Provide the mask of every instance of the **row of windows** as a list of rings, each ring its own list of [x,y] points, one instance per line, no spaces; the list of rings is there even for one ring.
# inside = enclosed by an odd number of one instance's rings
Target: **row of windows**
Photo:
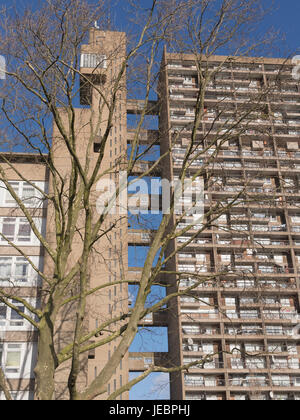
[[[107,67],[107,63],[106,56],[104,55],[93,53],[82,53],[80,59],[80,67],[89,68],[102,68],[106,69]]]

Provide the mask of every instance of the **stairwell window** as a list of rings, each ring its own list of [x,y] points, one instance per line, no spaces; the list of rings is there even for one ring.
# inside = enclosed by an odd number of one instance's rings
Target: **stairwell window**
[[[91,54],[86,53],[85,54],[81,54],[80,66],[82,67],[89,68],[102,68],[106,69],[107,67],[107,62],[106,57],[105,55],[95,54],[89,53]]]

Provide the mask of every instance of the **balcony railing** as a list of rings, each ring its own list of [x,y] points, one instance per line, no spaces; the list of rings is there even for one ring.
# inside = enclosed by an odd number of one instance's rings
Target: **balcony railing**
[[[287,361],[285,362],[275,362],[272,364],[271,365],[271,369],[277,370],[279,369],[283,370],[288,369],[293,370],[297,370],[300,368],[299,363],[289,362],[291,361]]]
[[[234,336],[238,335],[253,336],[259,335],[263,335],[263,330],[258,328],[254,329],[243,329],[225,328],[225,334],[228,335]]]
[[[238,312],[226,313],[226,315],[221,313],[217,310],[209,312],[192,312],[189,310],[185,310],[181,309],[181,315],[189,317],[191,319],[219,319],[230,320],[234,319],[251,320],[259,320],[263,319],[268,320],[295,320],[295,322],[298,320],[299,316],[297,312],[281,313],[268,313],[250,312]]]
[[[220,379],[214,380],[197,380],[185,379],[185,385],[189,387],[216,387],[225,386],[225,380]]]
[[[257,378],[251,379],[245,379],[233,378],[228,380],[228,385],[231,387],[250,387],[257,388],[273,386],[276,387],[287,387],[285,388],[295,387],[300,388],[300,382],[299,378],[294,378],[296,379],[291,378],[288,380],[276,380],[274,379],[270,381],[267,379],[261,379]],[[185,386],[190,387],[225,387],[226,383],[225,379],[185,379]]]
[[[261,290],[277,290],[296,289],[297,287],[296,283],[288,282],[283,282],[275,281],[265,282],[250,280],[242,280],[234,281],[236,280],[216,281],[212,281],[206,280],[199,283],[194,289],[208,289],[212,288],[221,289],[232,289],[232,288],[244,290],[246,289]],[[198,280],[190,280],[186,282],[183,279],[180,284],[180,288],[190,287],[194,285],[200,281]]]
[[[294,268],[289,266],[281,265],[259,266],[257,271],[252,263],[256,262],[260,262],[261,260],[255,261],[246,260],[250,266],[240,265],[233,265],[229,263],[217,266],[209,266],[206,262],[202,263],[199,261],[195,264],[180,264],[177,271],[184,272],[204,273],[219,274],[223,273],[234,274],[256,274],[259,276],[271,274],[276,274],[280,275],[285,274],[294,274]]]
[[[182,333],[185,335],[205,335],[210,336],[219,335],[221,332],[219,328],[210,328],[212,329],[204,328],[195,328],[195,326],[183,326],[182,329]],[[190,350],[193,351],[195,350]]]

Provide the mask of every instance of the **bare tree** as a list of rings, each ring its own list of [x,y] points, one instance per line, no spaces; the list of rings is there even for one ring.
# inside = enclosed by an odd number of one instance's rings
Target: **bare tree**
[[[257,0],[193,1],[153,0],[149,10],[127,1],[134,27],[127,40],[122,32],[106,49],[104,57],[98,57],[91,72],[83,71],[80,56],[82,44],[86,44],[89,31],[96,21],[100,32],[110,29],[108,6],[102,1],[92,4],[77,0],[52,0],[37,11],[27,10],[20,12],[9,10],[1,18],[0,52],[7,58],[6,82],[2,91],[1,122],[6,137],[1,154],[0,174],[2,186],[17,205],[4,217],[23,217],[43,249],[45,265],[42,269],[22,246],[3,227],[0,236],[16,255],[22,257],[41,280],[38,306],[13,283],[0,288],[0,302],[31,324],[38,336],[38,352],[35,367],[35,398],[43,401],[66,396],[63,389],[67,385],[71,400],[89,400],[106,395],[108,384],[129,348],[146,317],[165,310],[171,318],[178,316],[173,310],[179,298],[199,299],[194,291],[201,285],[236,275],[227,266],[203,275],[204,263],[196,264],[194,273],[177,269],[174,260],[231,209],[259,200],[263,203],[272,199],[250,190],[250,179],[240,189],[204,208],[204,217],[190,218],[196,204],[192,198],[189,208],[177,212],[178,195],[187,178],[194,182],[205,178],[205,186],[222,189],[223,151],[226,144],[235,142],[249,131],[258,114],[263,115],[271,88],[262,84],[253,88],[249,98],[229,116],[227,100],[221,97],[214,106],[214,115],[208,113],[205,96],[225,66],[235,66],[241,56],[251,55],[261,47],[265,51],[270,39],[253,40],[253,31],[265,12]],[[159,226],[149,234],[149,249],[138,279],[129,278],[126,247],[115,246],[113,237],[120,229],[127,230],[127,210],[122,209],[120,199],[130,185],[135,185],[145,177],[160,173],[163,178],[169,178],[173,163],[179,167],[178,184],[172,190]],[[167,99],[171,93],[166,90],[167,55],[160,64],[163,45],[179,54],[189,54],[195,66],[197,88],[192,92],[193,108],[188,122],[184,118],[175,130],[166,124]],[[126,152],[126,139],[113,158],[109,159],[111,133],[119,122],[117,116],[120,109],[126,113],[126,97],[137,93],[139,88],[142,100],[130,103],[137,111],[135,128],[130,131],[130,153]],[[183,364],[175,360],[163,365],[152,364],[138,377],[119,386],[107,398],[115,399],[153,372],[179,373],[211,360],[211,355]],[[45,167],[49,175],[49,189],[42,189],[16,162],[16,152],[32,153],[37,162]],[[87,358],[90,353],[110,344],[115,348],[90,383],[85,384]],[[160,120],[159,132],[144,145],[145,128],[153,128],[148,117],[157,114]],[[123,288],[110,312],[100,306],[117,286]],[[19,179],[34,192],[34,197],[23,195],[13,187],[12,180]],[[166,288],[166,295],[149,304],[147,298],[156,285]],[[138,289],[134,304],[128,308],[126,286],[137,283]],[[161,155],[152,163],[144,161],[160,142]],[[46,237],[37,221],[45,212],[47,207],[47,233]],[[1,371],[0,385],[9,399],[9,385]],[[109,194],[108,179],[119,181],[113,195]],[[213,55],[225,50],[227,55],[212,66]],[[180,115],[179,107],[170,110],[171,118]],[[268,137],[270,128],[262,126],[258,128]],[[107,245],[111,241],[114,254],[108,255]],[[187,145],[181,150],[177,150],[184,137]],[[232,224],[229,230],[232,234],[240,230]],[[135,208],[142,208],[140,199],[135,199]],[[99,44],[95,51],[103,47],[105,42],[100,39]],[[91,317],[100,320],[96,325],[91,322]],[[156,93],[159,101],[151,101]],[[237,273],[245,278],[250,274]]]

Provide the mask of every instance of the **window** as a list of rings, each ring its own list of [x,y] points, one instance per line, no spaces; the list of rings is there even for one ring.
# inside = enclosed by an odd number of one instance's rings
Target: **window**
[[[183,333],[184,334],[199,334],[200,332],[200,326],[196,325],[187,325],[182,327]]]
[[[22,315],[15,310],[11,308],[7,305],[3,303],[0,303],[0,327],[1,327],[8,331],[29,330],[33,327],[24,319]],[[15,307],[22,313],[26,313],[25,306],[21,303],[12,299],[10,302]]]
[[[20,286],[25,285],[25,287],[28,283],[35,284],[38,278],[38,274],[34,270],[26,259],[22,257],[10,256],[0,256],[0,288],[6,282],[5,286],[9,287],[17,285]],[[40,269],[42,268],[42,258],[37,256],[29,256],[30,260],[34,265]]]
[[[145,358],[144,359],[144,366],[147,368],[151,366],[152,364],[153,366],[153,361],[152,357],[147,357]]]
[[[231,368],[234,369],[244,369],[244,365],[242,359],[240,358],[235,357],[231,359]]]
[[[10,325],[13,326],[23,326],[24,322],[24,319],[21,314],[20,314],[16,311],[10,308],[8,308],[10,311]],[[23,313],[25,312],[25,308],[24,305],[23,305],[17,301],[15,301],[13,300],[12,302],[14,306],[16,306],[17,309]]]
[[[290,386],[290,377],[287,375],[272,375],[272,381],[274,386]]]
[[[217,379],[214,377],[206,377],[204,378],[205,384],[205,386],[210,387],[215,387],[217,384]]]
[[[300,385],[300,377],[295,377],[294,379],[293,377],[294,386],[295,386],[299,387]]]
[[[14,218],[3,218],[2,227],[2,234],[6,237],[1,237],[1,240],[3,241],[7,240],[5,238],[8,240],[13,241],[15,237],[16,219]]]
[[[21,220],[19,220],[19,223],[17,233],[17,240],[21,242],[28,242],[30,241],[31,233],[31,228],[29,223],[27,219],[21,218]]]
[[[7,189],[6,188],[5,195],[5,204],[13,204],[15,205],[16,203],[14,199]],[[19,182],[9,182],[10,185],[16,194],[17,195],[19,195]]]
[[[279,325],[275,325],[273,326],[266,326],[266,333],[270,335],[281,335],[285,332],[283,332],[283,327]]]
[[[183,83],[186,84],[192,84],[193,81],[191,77],[187,77],[187,75],[184,79]]]
[[[210,343],[203,343],[202,348],[203,348],[203,352],[206,354],[213,354],[214,352],[214,345]]]
[[[10,181],[9,184],[16,194],[26,207],[42,207],[43,201],[42,195],[38,189],[45,191],[46,187],[45,182],[34,182],[30,183],[23,181]],[[6,186],[3,182],[0,182],[0,201],[2,206],[7,207],[17,207],[18,205],[8,190]]]
[[[31,343],[19,342],[16,343],[12,342],[5,342],[0,344],[0,364],[4,372],[8,379],[27,378],[33,378],[32,355],[33,348],[35,345]]]
[[[284,347],[282,343],[275,343],[271,344],[268,344],[268,352],[273,353],[280,353],[284,351]]]
[[[6,372],[15,373],[19,372],[21,361],[21,344],[8,344],[7,347],[6,361],[5,366],[5,370]]]
[[[15,266],[15,280],[18,282],[26,282],[28,279],[28,275],[29,263],[26,259],[21,257],[17,257],[16,259]]]
[[[290,299],[284,298],[285,299],[280,299],[280,302],[281,306],[289,307],[291,306],[290,301]]]
[[[206,398],[207,401],[218,400],[218,396],[213,394],[209,394],[211,395],[207,395]]]
[[[207,305],[205,304],[209,305],[210,305],[210,303],[211,299],[208,297],[203,297],[199,298],[199,300],[200,306],[201,304],[204,305],[202,304]],[[197,300],[195,299],[192,300],[195,302],[197,302]]]
[[[247,398],[247,396],[245,395],[236,394],[234,397],[234,400],[239,401],[245,401]]]
[[[246,358],[246,367],[250,369],[261,369],[265,368],[265,359],[263,358],[256,358],[252,357],[254,358]]]
[[[16,243],[37,245],[39,242],[36,236],[35,236],[27,219],[19,217],[14,218],[10,217],[4,217],[0,219],[0,232],[4,235],[0,237],[0,242],[5,243],[9,241]],[[36,226],[40,233],[42,233],[43,219],[39,218],[34,218],[33,220]]]
[[[12,266],[11,268],[12,262],[12,257],[1,257],[0,260],[0,282],[2,281],[9,280],[11,277],[11,272]]]
[[[7,316],[7,306],[3,305],[0,305],[0,326],[3,326]]]
[[[31,185],[25,182],[22,185],[23,189],[22,190],[22,200],[26,205],[30,206],[35,204],[35,200],[36,192],[35,188]]]
[[[240,313],[240,317],[243,319],[254,319],[259,318],[259,314],[257,310],[241,310]]]
[[[242,386],[245,380],[244,377],[240,376],[233,376],[231,379],[231,385],[234,386]]]
[[[238,317],[238,313],[236,313],[236,310],[226,310],[226,317],[234,319],[237,319]]]
[[[229,351],[233,354],[240,354],[241,345],[238,343],[231,343],[229,346]]]
[[[234,298],[225,298],[225,302],[226,306],[236,306],[236,299]]]

